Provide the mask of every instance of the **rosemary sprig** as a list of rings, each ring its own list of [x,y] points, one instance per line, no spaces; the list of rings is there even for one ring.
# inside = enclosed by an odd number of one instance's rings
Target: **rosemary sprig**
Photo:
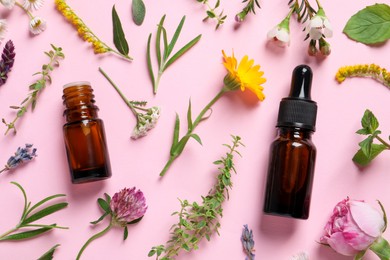
[[[149,35],[147,46],[147,61],[149,74],[151,78],[153,85],[153,91],[156,95],[160,79],[164,71],[174,62],[195,45],[201,38],[201,34],[197,36],[189,42],[178,51],[174,55],[170,56],[180,35],[183,26],[185,21],[185,15],[181,20],[170,42],[168,43],[166,30],[164,27],[164,22],[166,15],[164,15],[159,22],[156,37],[156,52],[158,67],[158,72],[156,76],[154,76],[151,58],[151,40],[152,34]],[[163,52],[161,49],[161,35],[163,38]]]
[[[19,106],[11,106],[10,108],[17,110],[16,117],[12,121],[8,123],[3,118],[2,121],[7,127],[5,134],[6,136],[10,130],[13,130],[16,135],[16,129],[15,125],[16,121],[20,118],[27,112],[27,108],[31,105],[31,110],[34,110],[37,102],[38,94],[45,88],[48,83],[51,84],[52,80],[50,75],[54,68],[59,66],[59,60],[65,57],[62,51],[62,47],[57,47],[51,44],[52,50],[48,52],[43,52],[51,59],[48,63],[43,65],[41,71],[33,74],[34,75],[40,75],[39,79],[29,86],[30,92],[27,97],[23,100]]]
[[[221,24],[222,25],[224,23],[227,17],[227,15],[224,15],[223,10],[222,10],[218,15],[216,10],[220,7],[220,0],[217,0],[216,4],[212,8],[209,3],[209,0],[195,0],[205,5],[206,6],[208,10],[206,12],[207,16],[202,20],[205,21],[209,19],[215,19],[217,23],[215,29],[217,30]]]
[[[41,207],[46,203],[56,198],[63,197],[66,195],[62,194],[56,194],[45,198],[40,201],[32,206],[30,202],[27,200],[27,196],[25,191],[21,185],[15,182],[10,182],[17,186],[21,191],[23,195],[24,199],[24,206],[23,210],[22,215],[19,222],[15,227],[0,235],[0,241],[17,241],[34,237],[56,228],[61,229],[69,229],[66,227],[62,227],[55,224],[45,225],[47,224],[33,224],[33,222],[67,207],[68,203],[64,202],[57,203],[49,206]],[[27,231],[23,231],[17,232],[21,229],[28,229]]]
[[[233,161],[234,154],[241,155],[237,150],[238,147],[243,145],[239,136],[232,136],[233,140],[233,145],[225,145],[229,150],[224,157],[214,162],[214,164],[219,165],[219,173],[217,177],[217,182],[210,191],[207,196],[202,196],[202,203],[199,204],[196,202],[191,203],[187,200],[179,200],[181,205],[181,209],[173,214],[179,217],[178,223],[172,226],[171,239],[165,245],[153,246],[148,255],[150,257],[156,255],[156,259],[167,260],[172,260],[177,256],[182,249],[189,252],[199,248],[199,243],[205,238],[209,241],[213,233],[219,234],[218,230],[221,226],[219,218],[222,217],[223,210],[222,206],[224,201],[229,198],[229,191],[232,187],[231,177],[233,172],[236,173]]]

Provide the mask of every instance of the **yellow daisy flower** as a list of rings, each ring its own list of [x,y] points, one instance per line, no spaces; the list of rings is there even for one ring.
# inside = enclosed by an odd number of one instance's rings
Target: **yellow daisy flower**
[[[260,65],[254,65],[254,59],[249,59],[247,55],[242,58],[239,64],[238,64],[233,52],[231,57],[227,56],[224,51],[222,51],[223,57],[223,64],[228,72],[224,79],[224,83],[226,88],[230,90],[236,90],[239,88],[243,91],[246,89],[248,89],[257,95],[258,99],[261,101],[265,99],[265,96],[263,92],[264,87],[260,84],[266,83],[266,79],[263,77],[264,72],[260,70]]]

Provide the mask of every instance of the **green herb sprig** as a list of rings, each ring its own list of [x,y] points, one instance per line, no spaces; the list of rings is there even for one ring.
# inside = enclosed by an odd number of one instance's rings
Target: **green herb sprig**
[[[379,123],[375,115],[371,111],[367,109],[364,114],[361,121],[362,128],[355,133],[362,135],[367,135],[366,139],[359,143],[360,148],[353,158],[354,162],[362,166],[366,166],[377,156],[382,152],[386,150],[390,150],[390,144],[380,137],[381,132],[379,129],[378,131]],[[374,139],[375,140],[379,141],[379,144],[374,143]],[[390,141],[390,135],[389,138]]]
[[[349,19],[343,30],[344,33],[350,38],[358,42],[366,44],[373,44],[385,42],[386,40],[390,39],[390,6],[386,4],[373,4],[375,5],[368,6],[355,14]]]
[[[219,166],[219,173],[217,177],[217,182],[210,191],[207,196],[202,196],[202,203],[195,202],[191,203],[187,200],[180,200],[181,209],[171,215],[177,215],[179,219],[178,223],[172,226],[171,239],[165,245],[153,246],[148,255],[150,257],[156,255],[156,259],[167,260],[172,260],[178,255],[181,250],[190,251],[198,249],[201,241],[205,238],[209,241],[213,233],[220,235],[218,231],[221,225],[220,220],[223,214],[223,202],[229,198],[229,191],[232,187],[231,177],[233,172],[236,173],[233,160],[236,153],[241,156],[237,149],[238,147],[243,145],[239,136],[232,136],[232,145],[224,145],[229,149],[225,156],[213,163]]]
[[[2,118],[2,122],[6,125],[7,129],[5,133],[6,136],[11,129],[16,135],[16,129],[15,124],[18,119],[25,115],[27,108],[31,105],[32,112],[34,110],[37,103],[38,96],[41,91],[45,88],[47,84],[52,84],[51,72],[55,69],[54,68],[59,66],[59,61],[65,57],[61,47],[57,47],[51,44],[52,49],[48,52],[43,52],[51,59],[48,63],[43,65],[41,71],[33,74],[34,75],[40,75],[39,79],[29,86],[30,92],[27,97],[23,100],[19,106],[11,106],[10,108],[17,110],[16,117],[12,121],[8,123]]]
[[[147,61],[149,74],[151,78],[153,85],[153,91],[156,95],[160,79],[164,71],[174,62],[194,46],[201,38],[201,34],[197,36],[185,45],[178,51],[174,55],[170,56],[180,35],[183,26],[185,21],[185,15],[181,20],[170,42],[168,43],[166,30],[164,27],[164,22],[166,15],[164,15],[159,22],[156,37],[156,52],[158,67],[158,72],[156,76],[154,76],[151,58],[151,40],[152,34],[150,34],[148,38],[147,49]],[[163,37],[163,52],[161,49],[161,37]]]
[[[235,19],[237,22],[241,22],[245,20],[246,16],[250,13],[256,14],[255,6],[256,7],[261,8],[259,3],[258,0],[244,0],[241,2],[246,3],[245,7],[243,8],[241,12],[240,12],[236,15]]]
[[[223,10],[217,14],[217,10],[220,6],[220,0],[217,0],[215,5],[213,6],[215,7],[211,7],[209,3],[209,0],[195,0],[200,3],[201,3],[206,6],[208,10],[206,12],[207,16],[202,20],[205,21],[209,19],[213,19],[216,20],[217,23],[215,29],[217,30],[225,21],[227,17],[227,15],[224,15]]]
[[[15,182],[10,182],[17,186],[21,191],[23,195],[24,199],[24,206],[23,210],[22,215],[19,222],[15,227],[0,235],[0,241],[17,241],[32,238],[42,234],[51,230],[55,228],[60,229],[69,229],[66,227],[62,227],[55,224],[34,224],[34,222],[42,218],[52,214],[68,206],[68,202],[62,202],[47,206],[44,206],[44,204],[56,198],[65,197],[65,194],[56,194],[45,198],[33,205],[27,200],[27,196],[25,191],[21,185]],[[26,231],[22,230],[29,229]]]
[[[311,18],[316,14],[316,10],[311,6],[309,1],[307,0],[290,0],[289,3],[289,5],[290,7],[297,16],[297,21],[303,24],[306,23],[307,20]]]

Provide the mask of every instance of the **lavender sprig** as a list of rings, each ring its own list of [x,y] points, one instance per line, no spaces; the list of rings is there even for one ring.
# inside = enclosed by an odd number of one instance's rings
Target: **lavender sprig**
[[[246,260],[253,260],[255,259],[254,248],[253,231],[248,229],[248,225],[244,225],[244,227],[242,233],[241,240],[245,254],[247,255]]]
[[[11,70],[13,66],[15,58],[16,53],[15,52],[15,48],[13,43],[10,39],[5,45],[1,58],[2,58],[0,62],[0,86],[1,86],[6,83],[6,82],[8,78],[8,74]]]
[[[30,161],[36,157],[37,156],[36,152],[37,150],[35,147],[34,149],[32,144],[27,144],[26,143],[25,148],[18,147],[18,148],[14,155],[9,158],[5,166],[1,171],[0,169],[0,173],[16,168],[22,164]]]

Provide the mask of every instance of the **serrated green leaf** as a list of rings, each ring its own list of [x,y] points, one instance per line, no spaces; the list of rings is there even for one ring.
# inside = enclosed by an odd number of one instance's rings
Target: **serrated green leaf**
[[[125,56],[128,57],[129,49],[129,47],[126,39],[125,36],[120,19],[117,13],[114,5],[112,9],[112,16],[113,28],[114,44],[118,51]]]
[[[354,156],[352,160],[356,163],[361,166],[366,166],[376,157],[383,151],[387,149],[385,145],[381,144],[372,144],[371,147],[371,154],[369,157],[364,154],[362,150],[363,149],[359,149],[357,153]]]
[[[358,129],[360,130],[356,131],[357,134],[364,135],[369,135],[370,133],[370,131],[368,129],[364,128],[362,129]]]
[[[191,134],[190,137],[191,137],[197,141],[201,146],[202,144],[202,142],[200,137],[196,134]]]
[[[136,25],[140,25],[143,23],[146,13],[146,8],[144,2],[141,0],[132,0],[132,14],[133,20]]]
[[[105,212],[110,213],[111,211],[110,205],[107,202],[107,201],[101,198],[100,197],[97,201],[99,205],[102,209]]]
[[[22,225],[25,225],[35,221],[60,210],[63,209],[68,206],[68,203],[64,202],[62,203],[60,203],[49,206],[33,214],[27,218],[22,222]]]
[[[372,152],[371,149],[373,142],[374,138],[371,135],[359,143],[360,148],[361,146],[362,152],[366,155],[364,156],[370,157]]]
[[[61,245],[57,244],[50,249],[40,257],[36,260],[52,260],[54,256],[54,253],[57,248],[58,247]]]
[[[374,44],[384,42],[390,38],[390,6],[386,4],[374,4],[363,9],[358,12],[349,19],[343,31],[348,37],[356,41],[366,44]]]
[[[201,39],[201,35],[199,35],[196,37],[184,46],[168,60],[165,67],[163,71],[167,68],[174,62],[179,58],[185,53],[189,50]]]
[[[370,110],[366,109],[361,121],[362,126],[370,132],[370,134],[373,134],[375,130],[379,127],[379,123],[377,119],[373,113]]]
[[[183,16],[170,42],[168,45],[167,56],[166,54],[167,58],[171,53],[177,41],[182,29],[183,25],[185,21],[185,16]]]
[[[7,236],[0,239],[2,241],[14,241],[26,239],[34,237],[42,234],[48,231],[53,229],[56,225],[54,224],[47,227],[45,227],[33,230],[22,232],[10,235]]]

